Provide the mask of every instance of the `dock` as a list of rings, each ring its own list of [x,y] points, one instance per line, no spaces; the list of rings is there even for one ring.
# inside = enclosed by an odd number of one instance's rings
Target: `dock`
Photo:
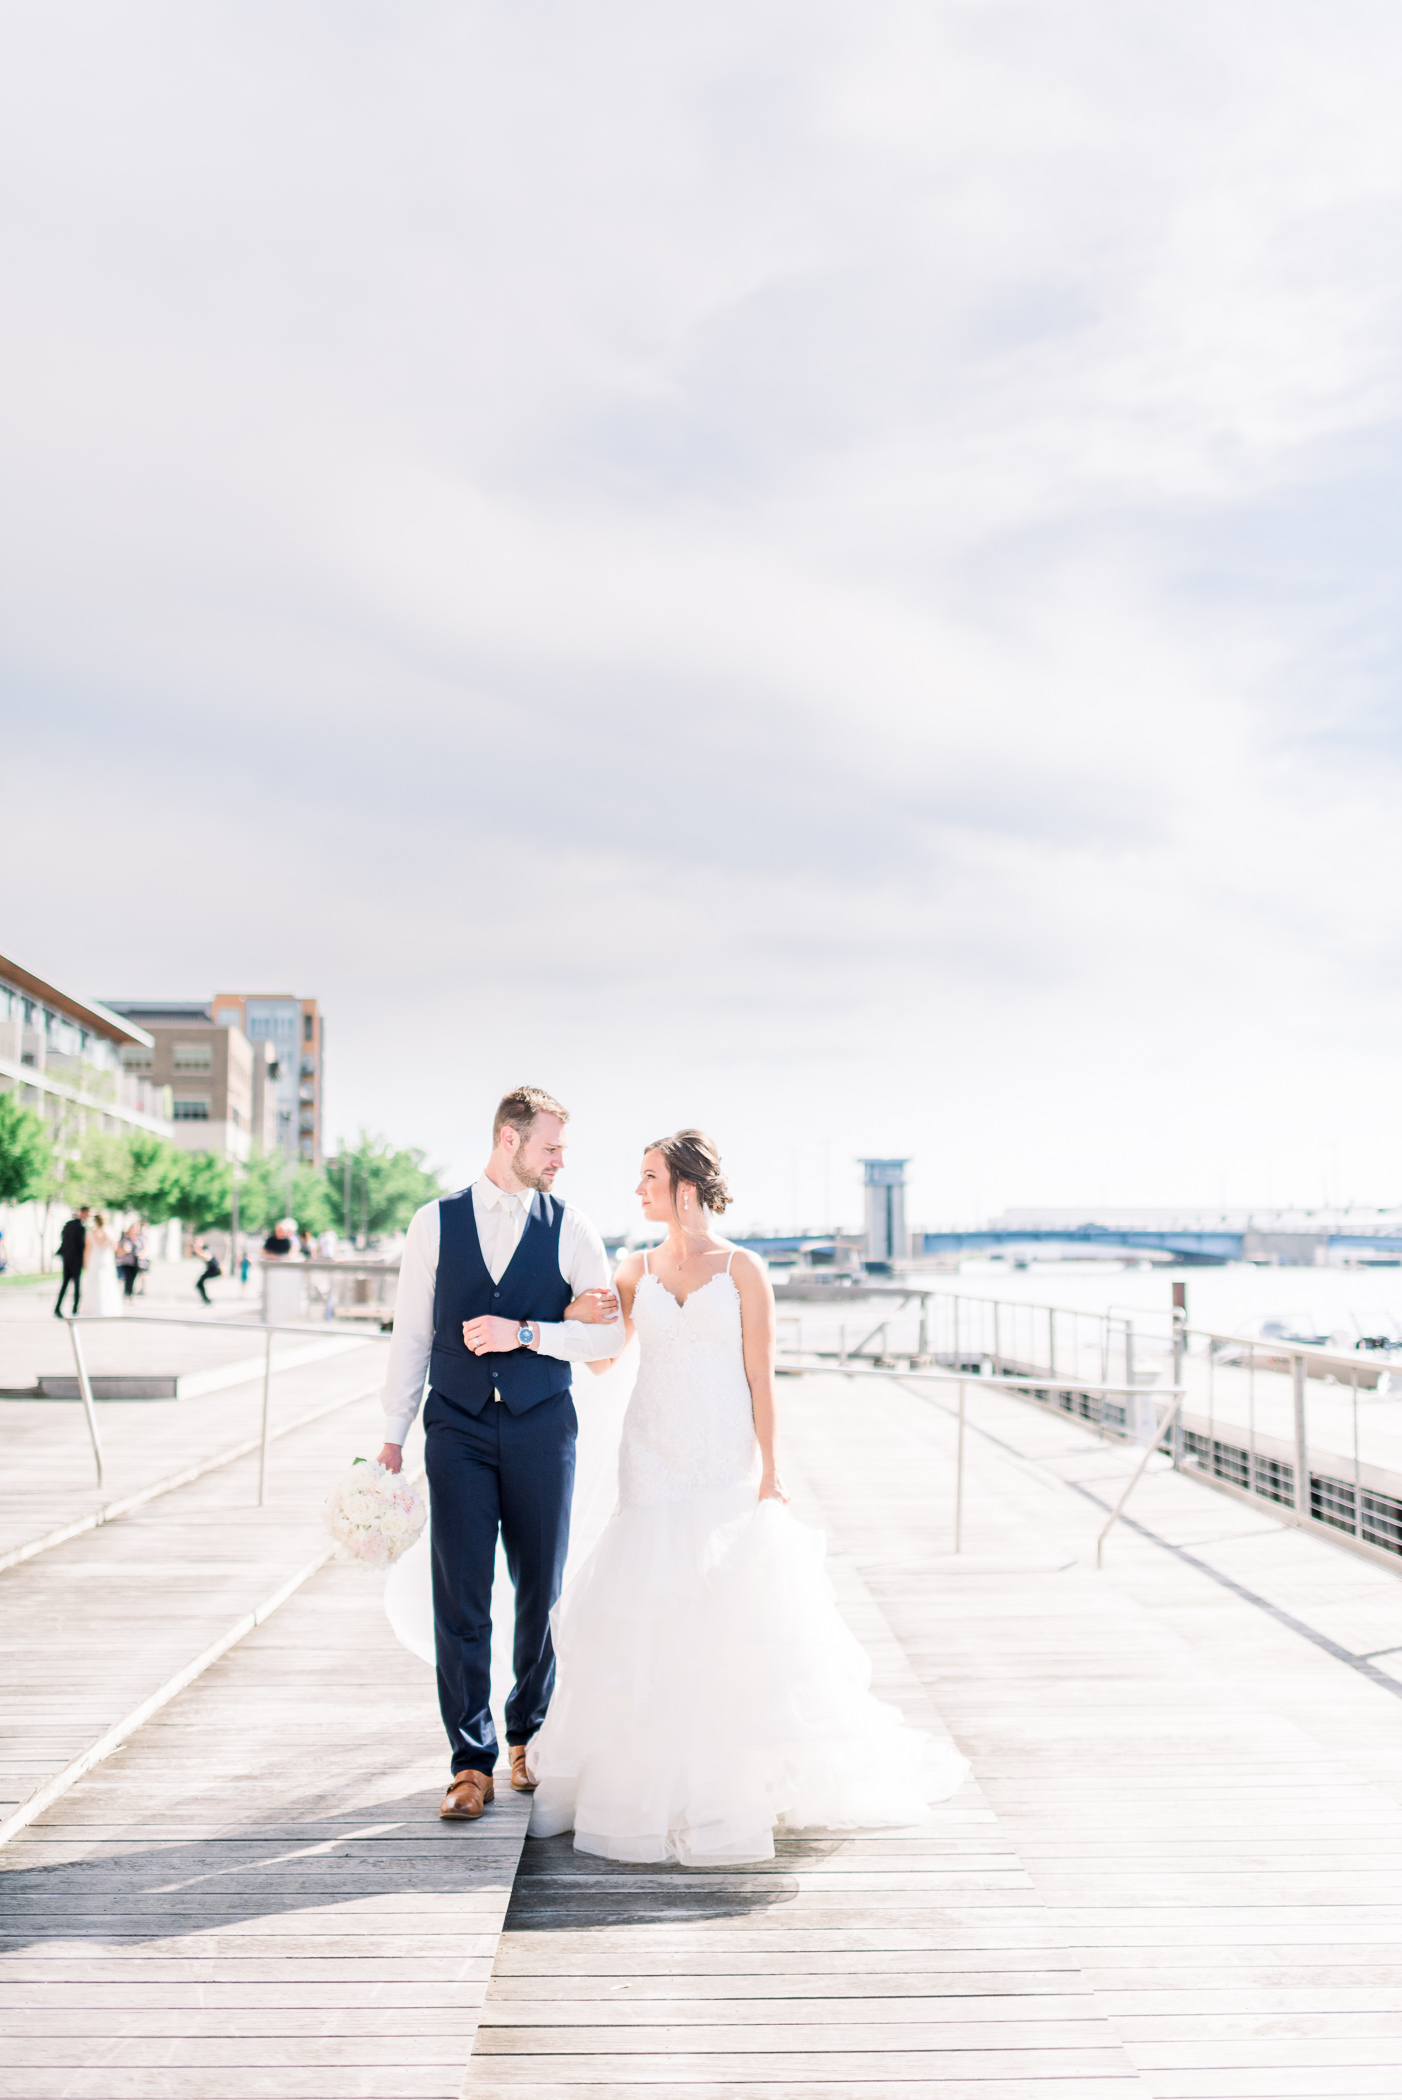
[[[432,1676],[389,1635],[375,1578],[317,1558],[317,1487],[377,1426],[350,1357],[295,1374],[345,1383],[346,1405],[285,1436],[267,1509],[254,1507],[248,1458],[0,1572],[7,1699],[5,1757],[13,1803],[260,1595],[299,1575],[283,1599],[0,1849],[0,2094],[10,2100],[197,2100],[617,2096],[641,2091],[812,2100],[895,2094],[957,2100],[1242,2100],[1396,2093],[1402,2052],[1402,1590],[1395,1572],[1189,1476],[1151,1466],[1095,1571],[1095,1537],[1139,1453],[995,1389],[970,1396],[963,1553],[953,1554],[953,1409],[939,1389],[828,1371],[782,1382],[784,1464],[799,1515],[825,1528],[838,1599],[872,1655],[877,1689],[972,1758],[972,1780],[916,1830],[784,1837],[773,1862],[741,1871],[616,1867],[525,1836],[525,1803],[504,1785],[480,1825],[442,1826],[435,1815],[443,1768]],[[32,1434],[52,1440],[61,1411],[80,1450],[77,1409],[52,1402]]]

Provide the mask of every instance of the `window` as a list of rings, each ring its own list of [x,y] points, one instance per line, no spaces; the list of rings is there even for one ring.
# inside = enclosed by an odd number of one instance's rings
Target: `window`
[[[311,1042],[314,1038],[314,1016],[310,1013],[303,1013],[303,1037],[305,1042]]]
[[[207,1071],[213,1068],[212,1046],[208,1043],[187,1043],[176,1042],[173,1046],[172,1066],[175,1071]]]
[[[217,1007],[214,1012],[214,1020],[216,1025],[227,1027],[240,1025],[242,1017],[238,1007]]]
[[[122,1047],[121,1054],[122,1069],[138,1072],[149,1072],[153,1065],[153,1053],[140,1045]]]
[[[175,1098],[173,1105],[173,1121],[210,1121],[210,1100],[208,1096],[197,1097]]]

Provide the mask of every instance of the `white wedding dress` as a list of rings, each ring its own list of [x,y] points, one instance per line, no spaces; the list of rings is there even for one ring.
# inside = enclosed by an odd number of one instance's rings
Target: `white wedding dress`
[[[633,1313],[641,1359],[619,1446],[618,1506],[592,1551],[568,1580],[551,1620],[559,1672],[547,1719],[527,1751],[535,1779],[531,1834],[546,1837],[573,1828],[576,1849],[621,1861],[718,1865],[771,1858],[774,1830],[910,1825],[958,1788],[969,1770],[964,1757],[903,1724],[898,1710],[871,1697],[869,1660],[837,1610],[823,1566],[824,1539],[774,1500],[758,1501],[760,1461],[743,1361],[739,1294],[728,1267],[680,1302],[650,1270],[639,1279]]]
[[[101,1240],[90,1247],[83,1278],[83,1312],[108,1317],[119,1315],[123,1306],[122,1289],[116,1266],[114,1245],[109,1240]]]

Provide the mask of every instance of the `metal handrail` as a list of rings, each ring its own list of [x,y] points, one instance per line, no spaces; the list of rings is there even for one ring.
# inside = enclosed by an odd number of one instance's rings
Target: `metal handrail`
[[[269,1442],[273,1334],[282,1333],[298,1334],[325,1341],[326,1325],[298,1325],[258,1321],[205,1319],[197,1317],[123,1313],[72,1315],[67,1320],[80,1393],[94,1454],[98,1487],[104,1482],[104,1462],[90,1379],[78,1330],[79,1325],[167,1325],[245,1333],[263,1333],[265,1337],[259,1468],[258,1507],[265,1505]],[[350,1345],[392,1341],[392,1336],[381,1333],[354,1333],[345,1336]]]
[[[1051,1389],[1104,1398],[1144,1398],[1145,1387],[1088,1384],[1074,1378],[1054,1378],[1009,1374],[983,1381],[958,1372],[935,1369],[901,1370],[851,1362],[802,1364],[781,1360],[780,1368],[799,1376],[833,1371],[838,1375],[898,1379],[902,1384],[923,1383],[954,1385],[958,1388],[955,1480],[954,1553],[962,1552],[965,1437],[965,1388],[972,1383],[988,1393],[1010,1388],[1026,1388],[1036,1393]],[[1157,1426],[1152,1438],[1097,1541],[1097,1568],[1101,1567],[1101,1551],[1105,1537],[1123,1509],[1154,1451],[1158,1449],[1181,1409],[1187,1388],[1176,1386],[1157,1389],[1172,1402]]]
[[[1059,1390],[1104,1398],[1144,1398],[1150,1389],[1144,1385],[1115,1385],[1083,1380],[1072,1374],[1025,1374],[1003,1373],[986,1379],[970,1373],[934,1368],[903,1369],[882,1366],[871,1360],[858,1360],[851,1354],[844,1361],[811,1350],[801,1354],[821,1358],[815,1363],[799,1363],[780,1357],[781,1367],[796,1372],[830,1371],[848,1376],[894,1377],[906,1382],[913,1380],[977,1385],[990,1392],[1009,1387],[1025,1387],[1035,1391]],[[1181,1388],[1156,1386],[1152,1390],[1157,1394],[1179,1392]]]
[[[1367,1368],[1389,1368],[1385,1359],[1380,1363],[1377,1352],[1366,1358],[1351,1352],[1332,1350],[1326,1345],[1277,1337],[1249,1336],[1211,1329],[1193,1327],[1185,1330],[1185,1336],[1211,1342],[1223,1342],[1267,1355],[1303,1357],[1348,1369]]]
[[[1138,1465],[1125,1486],[1096,1542],[1096,1565],[1098,1570],[1102,1567],[1103,1546],[1110,1531],[1116,1522],[1155,1451],[1161,1448],[1165,1437],[1181,1410],[1185,1394],[1183,1388],[1178,1388],[1171,1404],[1158,1424],[1152,1441],[1148,1444]]]

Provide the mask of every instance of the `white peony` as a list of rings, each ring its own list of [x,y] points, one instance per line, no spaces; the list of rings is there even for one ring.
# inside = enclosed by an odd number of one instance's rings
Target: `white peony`
[[[411,1484],[377,1464],[356,1463],[327,1496],[322,1510],[327,1529],[340,1545],[342,1558],[352,1559],[363,1567],[387,1567],[421,1534],[427,1519],[426,1505]]]

